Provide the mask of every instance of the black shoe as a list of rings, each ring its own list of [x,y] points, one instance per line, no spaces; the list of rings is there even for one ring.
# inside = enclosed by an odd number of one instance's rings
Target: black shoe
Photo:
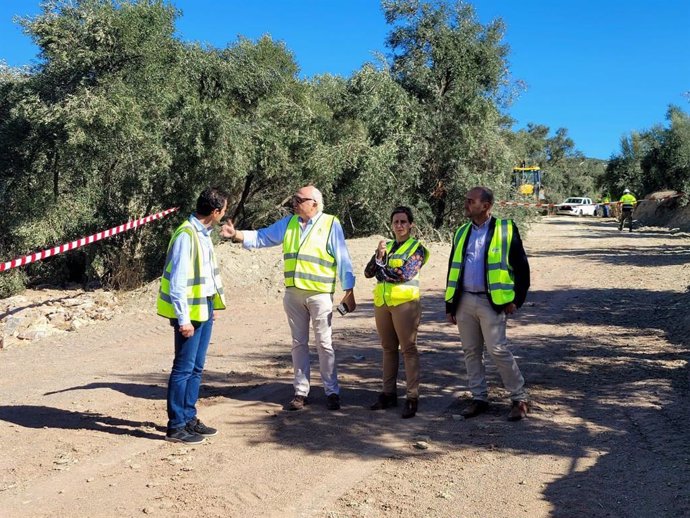
[[[191,432],[186,427],[172,428],[168,428],[166,435],[165,440],[171,442],[181,443],[193,445],[194,444],[199,444],[205,441],[205,438],[201,435],[197,433]]]
[[[372,410],[381,410],[397,406],[397,394],[391,394],[383,392],[378,395],[378,401],[369,407]]]
[[[402,413],[401,417],[404,419],[411,418],[415,416],[417,411],[418,405],[418,398],[408,398],[405,403],[405,407]]]
[[[340,402],[340,398],[338,394],[333,393],[327,396],[327,409],[330,410],[339,410],[341,407]]]
[[[487,401],[479,400],[473,400],[461,413],[462,416],[466,418],[471,418],[476,416],[486,411],[489,405]]]
[[[187,431],[191,433],[195,433],[205,437],[209,437],[217,435],[218,432],[217,429],[209,427],[205,425],[198,419],[191,420],[186,426]]]
[[[295,395],[288,405],[287,409],[290,411],[295,411],[302,410],[307,403],[308,405],[308,400],[306,396],[299,395]]]

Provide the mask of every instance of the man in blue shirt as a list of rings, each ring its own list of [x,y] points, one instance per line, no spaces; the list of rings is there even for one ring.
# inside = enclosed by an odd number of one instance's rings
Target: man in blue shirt
[[[472,402],[460,413],[466,418],[472,418],[487,410],[489,402],[483,354],[484,348],[491,355],[505,388],[509,391],[512,405],[508,420],[515,421],[524,418],[529,410],[528,396],[524,386],[525,380],[507,344],[506,333],[506,319],[520,308],[525,300],[530,283],[530,271],[527,257],[517,227],[512,220],[498,220],[491,215],[494,200],[493,191],[482,186],[471,189],[465,197],[464,214],[470,221],[457,230],[449,260],[448,286],[446,293],[446,313],[448,322],[459,327]]]
[[[340,392],[331,330],[333,298],[336,276],[345,292],[343,302],[349,311],[354,310],[356,305],[353,290],[355,283],[352,264],[345,241],[342,227],[338,219],[323,212],[323,200],[320,191],[315,186],[305,186],[298,190],[292,198],[294,215],[284,217],[271,225],[257,231],[237,230],[231,221],[222,226],[221,235],[242,243],[246,249],[283,245],[286,289],[284,299],[284,307],[291,330],[292,340],[292,357],[294,372],[294,397],[287,406],[288,410],[300,410],[304,408],[310,390],[309,337],[309,325],[311,320],[318,353],[321,376],[327,398],[327,408],[334,411],[340,408]]]
[[[169,246],[157,304],[158,314],[169,319],[174,329],[175,354],[167,391],[168,422],[166,440],[190,444],[197,444],[204,441],[205,437],[216,435],[217,430],[205,425],[197,418],[196,405],[207,351],[211,338],[215,309],[225,309],[224,294],[210,234],[212,227],[220,222],[226,211],[228,194],[218,188],[208,188],[201,193],[197,201],[196,210],[174,233]]]

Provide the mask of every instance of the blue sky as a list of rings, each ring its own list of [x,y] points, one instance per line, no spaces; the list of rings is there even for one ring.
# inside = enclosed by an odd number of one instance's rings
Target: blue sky
[[[576,145],[586,156],[605,159],[618,152],[620,136],[663,123],[668,104],[676,104],[688,111],[688,98],[682,95],[690,90],[690,0],[474,0],[473,5],[482,24],[499,17],[507,24],[505,41],[511,48],[509,59],[512,79],[525,81],[527,88],[509,110],[518,129],[531,122],[547,125],[553,132],[560,127],[567,128]],[[304,77],[327,73],[349,76],[366,62],[376,60],[376,53],[386,53],[385,40],[388,30],[378,0],[217,0],[172,0],[183,13],[177,24],[179,38],[188,41],[197,41],[221,48],[235,41],[239,34],[254,40],[265,33],[284,42],[293,53]],[[0,59],[13,66],[36,63],[36,50],[30,40],[12,20],[14,15],[35,15],[39,10],[39,0],[0,0]]]

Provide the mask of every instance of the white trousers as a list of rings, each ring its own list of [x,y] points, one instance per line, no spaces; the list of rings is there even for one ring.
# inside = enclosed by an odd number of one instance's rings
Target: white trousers
[[[511,352],[507,347],[506,330],[506,313],[497,314],[484,293],[480,295],[468,293],[463,293],[456,315],[457,322],[460,334],[468,378],[468,385],[474,399],[488,402],[488,392],[483,354],[484,346],[490,355],[498,371],[504,386],[510,393],[511,401],[527,401],[527,395],[524,389],[524,379]]]
[[[310,386],[309,324],[312,324],[319,360],[320,372],[326,395],[339,394],[339,389],[334,349],[332,345],[332,316],[333,294],[308,291],[290,287],[286,289],[283,303],[290,327],[292,339],[292,357],[294,372],[294,387],[296,395],[308,396]]]

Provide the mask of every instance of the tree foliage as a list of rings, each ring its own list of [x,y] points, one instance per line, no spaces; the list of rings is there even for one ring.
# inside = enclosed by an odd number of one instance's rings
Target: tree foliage
[[[546,201],[559,202],[570,196],[584,196],[596,198],[601,196],[598,183],[603,173],[605,165],[604,161],[587,158],[575,148],[575,144],[565,128],[558,128],[552,136],[550,128],[544,125],[529,123],[526,128],[506,135],[515,157],[515,163],[521,163],[539,166],[543,172],[543,182]]]
[[[420,188],[432,211],[434,228],[438,228],[456,221],[468,187],[481,183],[492,184],[500,192],[506,188],[511,167],[508,148],[501,134],[501,115],[498,104],[502,86],[506,84],[508,47],[502,42],[505,27],[499,19],[486,26],[479,24],[472,6],[462,3],[421,2],[414,0],[384,0],[383,5],[386,19],[393,27],[387,42],[393,53],[391,69],[392,75],[422,108],[418,135],[425,143],[427,149],[421,163]]]
[[[504,110],[514,88],[509,76],[503,23],[499,20],[482,26],[469,3],[451,1],[385,0],[381,5],[391,29],[387,42],[390,53],[378,65],[367,63],[349,77],[321,76],[300,79],[297,61],[285,44],[265,36],[254,41],[241,37],[221,49],[182,42],[174,35],[178,11],[164,0],[51,0],[43,3],[42,13],[21,23],[40,49],[38,65],[16,70],[0,63],[0,248],[8,258],[59,244],[171,206],[180,207],[179,216],[0,276],[0,297],[18,289],[27,282],[96,281],[120,288],[132,287],[159,274],[171,228],[192,209],[198,192],[209,184],[221,185],[232,193],[229,213],[239,227],[260,227],[288,213],[287,201],[296,188],[312,182],[324,193],[327,210],[339,216],[349,236],[389,233],[389,213],[396,204],[412,205],[421,231],[441,235],[460,223],[466,189],[479,183],[492,187],[499,199],[510,197],[510,171],[522,160],[541,165],[547,171],[546,182],[552,195],[591,194],[599,186],[686,185],[688,176],[688,116],[677,109],[669,112],[670,128],[657,128],[629,138],[620,157],[614,157],[604,177],[602,163],[583,158],[563,127],[554,131],[536,123],[514,133]]]
[[[612,156],[600,183],[606,189],[618,196],[627,188],[641,196],[655,191],[672,190],[690,193],[690,115],[677,106],[670,106],[666,114],[667,126],[657,125],[650,129],[633,133],[621,139],[620,152]]]

